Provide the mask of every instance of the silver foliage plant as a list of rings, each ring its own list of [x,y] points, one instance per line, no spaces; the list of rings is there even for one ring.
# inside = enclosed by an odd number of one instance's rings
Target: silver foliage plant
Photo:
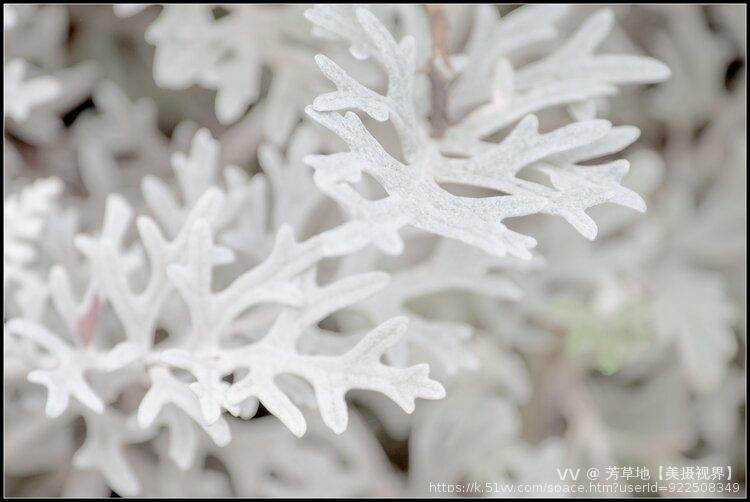
[[[443,6],[397,5],[236,6],[127,4],[112,6],[5,6],[4,378],[6,495],[101,496],[432,496],[431,483],[564,484],[556,470],[571,467],[698,465],[745,466],[740,407],[744,405],[746,270],[745,14],[742,6]]]

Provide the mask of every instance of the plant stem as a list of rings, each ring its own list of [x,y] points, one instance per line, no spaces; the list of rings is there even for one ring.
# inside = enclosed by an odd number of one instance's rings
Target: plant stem
[[[448,26],[444,10],[441,6],[431,4],[426,6],[428,14],[432,38],[432,45],[427,74],[431,85],[431,108],[430,119],[432,137],[439,138],[443,136],[448,124],[447,110],[448,92],[448,81],[443,72],[436,67],[435,63],[439,57],[446,68],[451,69],[450,61],[447,56],[446,43],[446,37]]]

